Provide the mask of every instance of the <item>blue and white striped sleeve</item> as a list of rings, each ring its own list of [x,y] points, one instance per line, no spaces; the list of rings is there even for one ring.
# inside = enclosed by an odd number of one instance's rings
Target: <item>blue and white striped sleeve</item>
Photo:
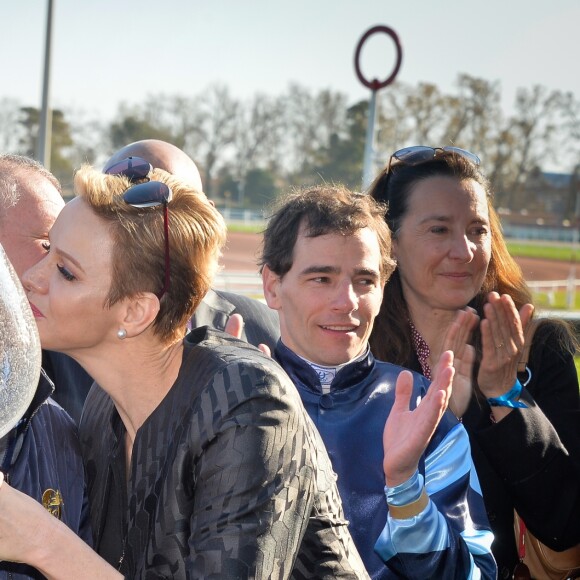
[[[385,487],[387,502],[393,506],[405,506],[419,499],[424,486],[429,498],[426,507],[416,515],[403,519],[396,519],[389,513],[386,525],[375,545],[375,551],[392,571],[406,578],[487,579],[496,579],[497,568],[491,552],[493,537],[488,522],[478,479],[472,462],[468,437],[462,425],[456,423],[443,435],[437,433],[427,450],[425,461],[425,476],[417,472],[407,482],[392,488]]]

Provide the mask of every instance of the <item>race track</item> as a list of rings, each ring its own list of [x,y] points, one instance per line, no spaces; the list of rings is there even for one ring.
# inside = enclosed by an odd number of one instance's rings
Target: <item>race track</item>
[[[229,232],[228,241],[222,260],[225,274],[236,272],[257,272],[257,257],[260,250],[261,234],[256,234]],[[522,269],[527,281],[536,281],[565,280],[570,274],[573,264],[568,262],[560,262],[529,258],[515,258]],[[580,277],[580,265],[578,263],[576,277]]]

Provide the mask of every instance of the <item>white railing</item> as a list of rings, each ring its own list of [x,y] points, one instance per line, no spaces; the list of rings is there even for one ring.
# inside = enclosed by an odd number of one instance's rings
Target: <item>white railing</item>
[[[532,289],[538,291],[546,290],[567,289],[571,287],[576,287],[580,286],[580,279],[568,279],[564,280],[536,281],[530,281],[526,284]]]
[[[244,295],[263,300],[263,293],[261,277],[257,271],[233,271],[227,272],[222,270],[216,277],[214,281],[213,287],[217,289],[233,292]],[[556,301],[555,293],[559,290],[566,290],[566,304],[569,309],[573,309],[575,302],[575,293],[580,290],[580,279],[566,279],[564,280],[534,281],[528,282],[528,286],[535,292],[541,292],[546,294],[548,305],[553,306]]]
[[[580,279],[569,278],[564,280],[536,281],[531,281],[527,283],[530,288],[531,289],[536,292],[545,292],[547,297],[548,303],[552,307],[555,303],[555,294],[557,290],[566,290],[566,304],[568,309],[574,309],[575,305],[575,295],[577,290],[580,286]]]
[[[246,271],[220,271],[214,281],[213,287],[219,290],[223,290],[245,295],[250,297],[263,299],[262,279],[258,272]]]
[[[242,224],[250,226],[263,226],[265,223],[265,218],[262,210],[258,210],[235,208],[217,207],[218,210],[222,215],[227,224],[233,223]]]

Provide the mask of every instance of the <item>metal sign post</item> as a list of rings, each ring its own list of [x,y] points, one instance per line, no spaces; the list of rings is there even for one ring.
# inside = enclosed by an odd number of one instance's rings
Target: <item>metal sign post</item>
[[[360,82],[365,86],[371,89],[371,97],[369,102],[367,130],[364,154],[362,184],[363,190],[366,190],[373,180],[374,145],[376,106],[376,94],[378,90],[387,86],[393,82],[399,71],[402,61],[402,50],[398,36],[394,30],[386,26],[380,25],[371,28],[362,36],[357,46],[355,53],[355,71]],[[363,45],[366,40],[375,33],[384,33],[391,37],[395,45],[397,55],[394,68],[390,75],[386,79],[381,81],[377,79],[368,80],[362,73],[360,65],[360,57]]]

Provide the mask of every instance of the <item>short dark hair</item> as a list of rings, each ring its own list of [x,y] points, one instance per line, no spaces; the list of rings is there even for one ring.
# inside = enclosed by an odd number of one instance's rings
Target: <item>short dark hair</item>
[[[265,264],[278,276],[282,277],[292,268],[294,249],[302,224],[306,229],[306,236],[313,237],[329,234],[351,235],[361,229],[369,227],[376,234],[381,254],[381,262],[379,268],[382,281],[386,281],[393,271],[394,263],[391,257],[391,240],[389,231],[384,221],[385,207],[367,195],[352,192],[345,187],[326,185],[306,188],[292,192],[282,197],[274,207],[273,212],[263,233],[263,248],[259,263],[261,270]]]

